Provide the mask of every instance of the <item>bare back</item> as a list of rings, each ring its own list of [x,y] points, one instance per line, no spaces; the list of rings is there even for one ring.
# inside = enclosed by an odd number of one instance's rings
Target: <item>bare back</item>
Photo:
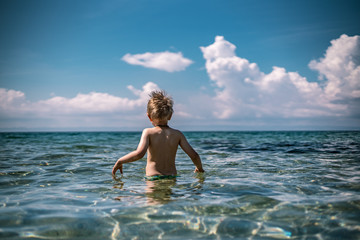
[[[147,130],[148,144],[147,157],[146,176],[161,175],[176,175],[177,173],[175,163],[175,161],[177,150],[182,138],[182,134],[180,131],[167,127],[155,127]]]
[[[183,150],[191,159],[196,167],[195,172],[204,172],[200,158],[196,151],[190,145],[183,134],[179,131],[171,128],[167,126],[163,127],[157,126],[158,127],[144,129],[138,146],[136,150],[118,159],[113,168],[112,174],[114,175],[118,169],[122,174],[122,164],[135,161],[141,159],[147,151],[148,154],[147,159],[146,174],[147,176],[162,175],[176,175],[177,173],[175,163],[176,153],[179,145]]]

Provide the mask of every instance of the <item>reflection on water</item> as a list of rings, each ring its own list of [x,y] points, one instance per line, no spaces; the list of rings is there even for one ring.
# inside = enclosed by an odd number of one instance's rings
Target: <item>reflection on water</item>
[[[0,139],[0,238],[5,239],[220,239],[360,239],[360,132],[195,132],[185,134],[190,142],[201,155],[206,172],[202,174],[193,173],[194,167],[190,159],[179,149],[177,157],[178,178],[173,180],[144,181],[145,159],[124,166],[124,174],[112,180],[111,173],[112,167],[118,157],[136,148],[141,133],[1,133]]]
[[[178,198],[181,193],[177,193],[173,190],[175,190],[181,186],[176,186],[177,180],[175,179],[162,179],[164,180],[149,181],[145,181],[146,183],[146,188],[145,190],[147,199],[147,203],[150,205],[164,204],[168,203],[173,200],[177,200],[175,199]],[[199,173],[194,176],[194,178],[198,179],[199,184],[195,184],[197,189],[201,188],[201,184],[203,184],[205,180],[205,177],[203,173]]]
[[[146,181],[146,188],[145,190],[147,199],[147,203],[150,205],[161,204],[165,204],[171,201],[171,200],[173,193],[172,188],[176,183],[176,179],[165,179],[161,180],[151,181]]]

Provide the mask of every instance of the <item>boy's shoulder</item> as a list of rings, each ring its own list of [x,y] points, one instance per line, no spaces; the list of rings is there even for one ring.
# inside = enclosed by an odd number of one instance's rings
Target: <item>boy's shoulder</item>
[[[143,130],[143,134],[149,135],[158,133],[158,132],[162,130],[156,127],[152,127],[154,128],[146,128]],[[173,132],[171,133],[182,135],[182,132],[179,130],[173,128],[169,128],[166,130]]]

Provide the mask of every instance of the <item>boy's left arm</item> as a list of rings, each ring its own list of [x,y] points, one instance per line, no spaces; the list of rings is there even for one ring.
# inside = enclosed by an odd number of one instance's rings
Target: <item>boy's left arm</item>
[[[138,146],[136,150],[120,158],[115,164],[112,171],[112,174],[115,175],[116,171],[119,169],[122,175],[123,171],[122,164],[132,162],[141,159],[145,154],[147,150],[149,143],[148,134],[148,130],[146,129],[145,128],[142,134],[141,139]]]
[[[197,152],[193,149],[186,139],[184,135],[181,132],[180,145],[180,146],[184,151],[191,159],[196,167],[194,172],[204,172],[202,165],[202,163],[200,157]]]

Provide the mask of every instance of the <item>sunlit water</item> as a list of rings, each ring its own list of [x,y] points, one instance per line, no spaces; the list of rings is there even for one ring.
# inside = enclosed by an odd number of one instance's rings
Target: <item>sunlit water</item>
[[[116,179],[111,178],[111,170],[117,158],[136,148],[140,137],[140,133],[115,133],[0,133],[0,238],[9,239],[230,239],[360,239],[360,132],[191,132],[185,133],[189,141],[201,156],[206,174],[193,174],[194,167],[190,159],[179,149],[177,157],[177,165],[179,177],[175,180],[144,181],[145,159],[124,165],[124,174]]]

